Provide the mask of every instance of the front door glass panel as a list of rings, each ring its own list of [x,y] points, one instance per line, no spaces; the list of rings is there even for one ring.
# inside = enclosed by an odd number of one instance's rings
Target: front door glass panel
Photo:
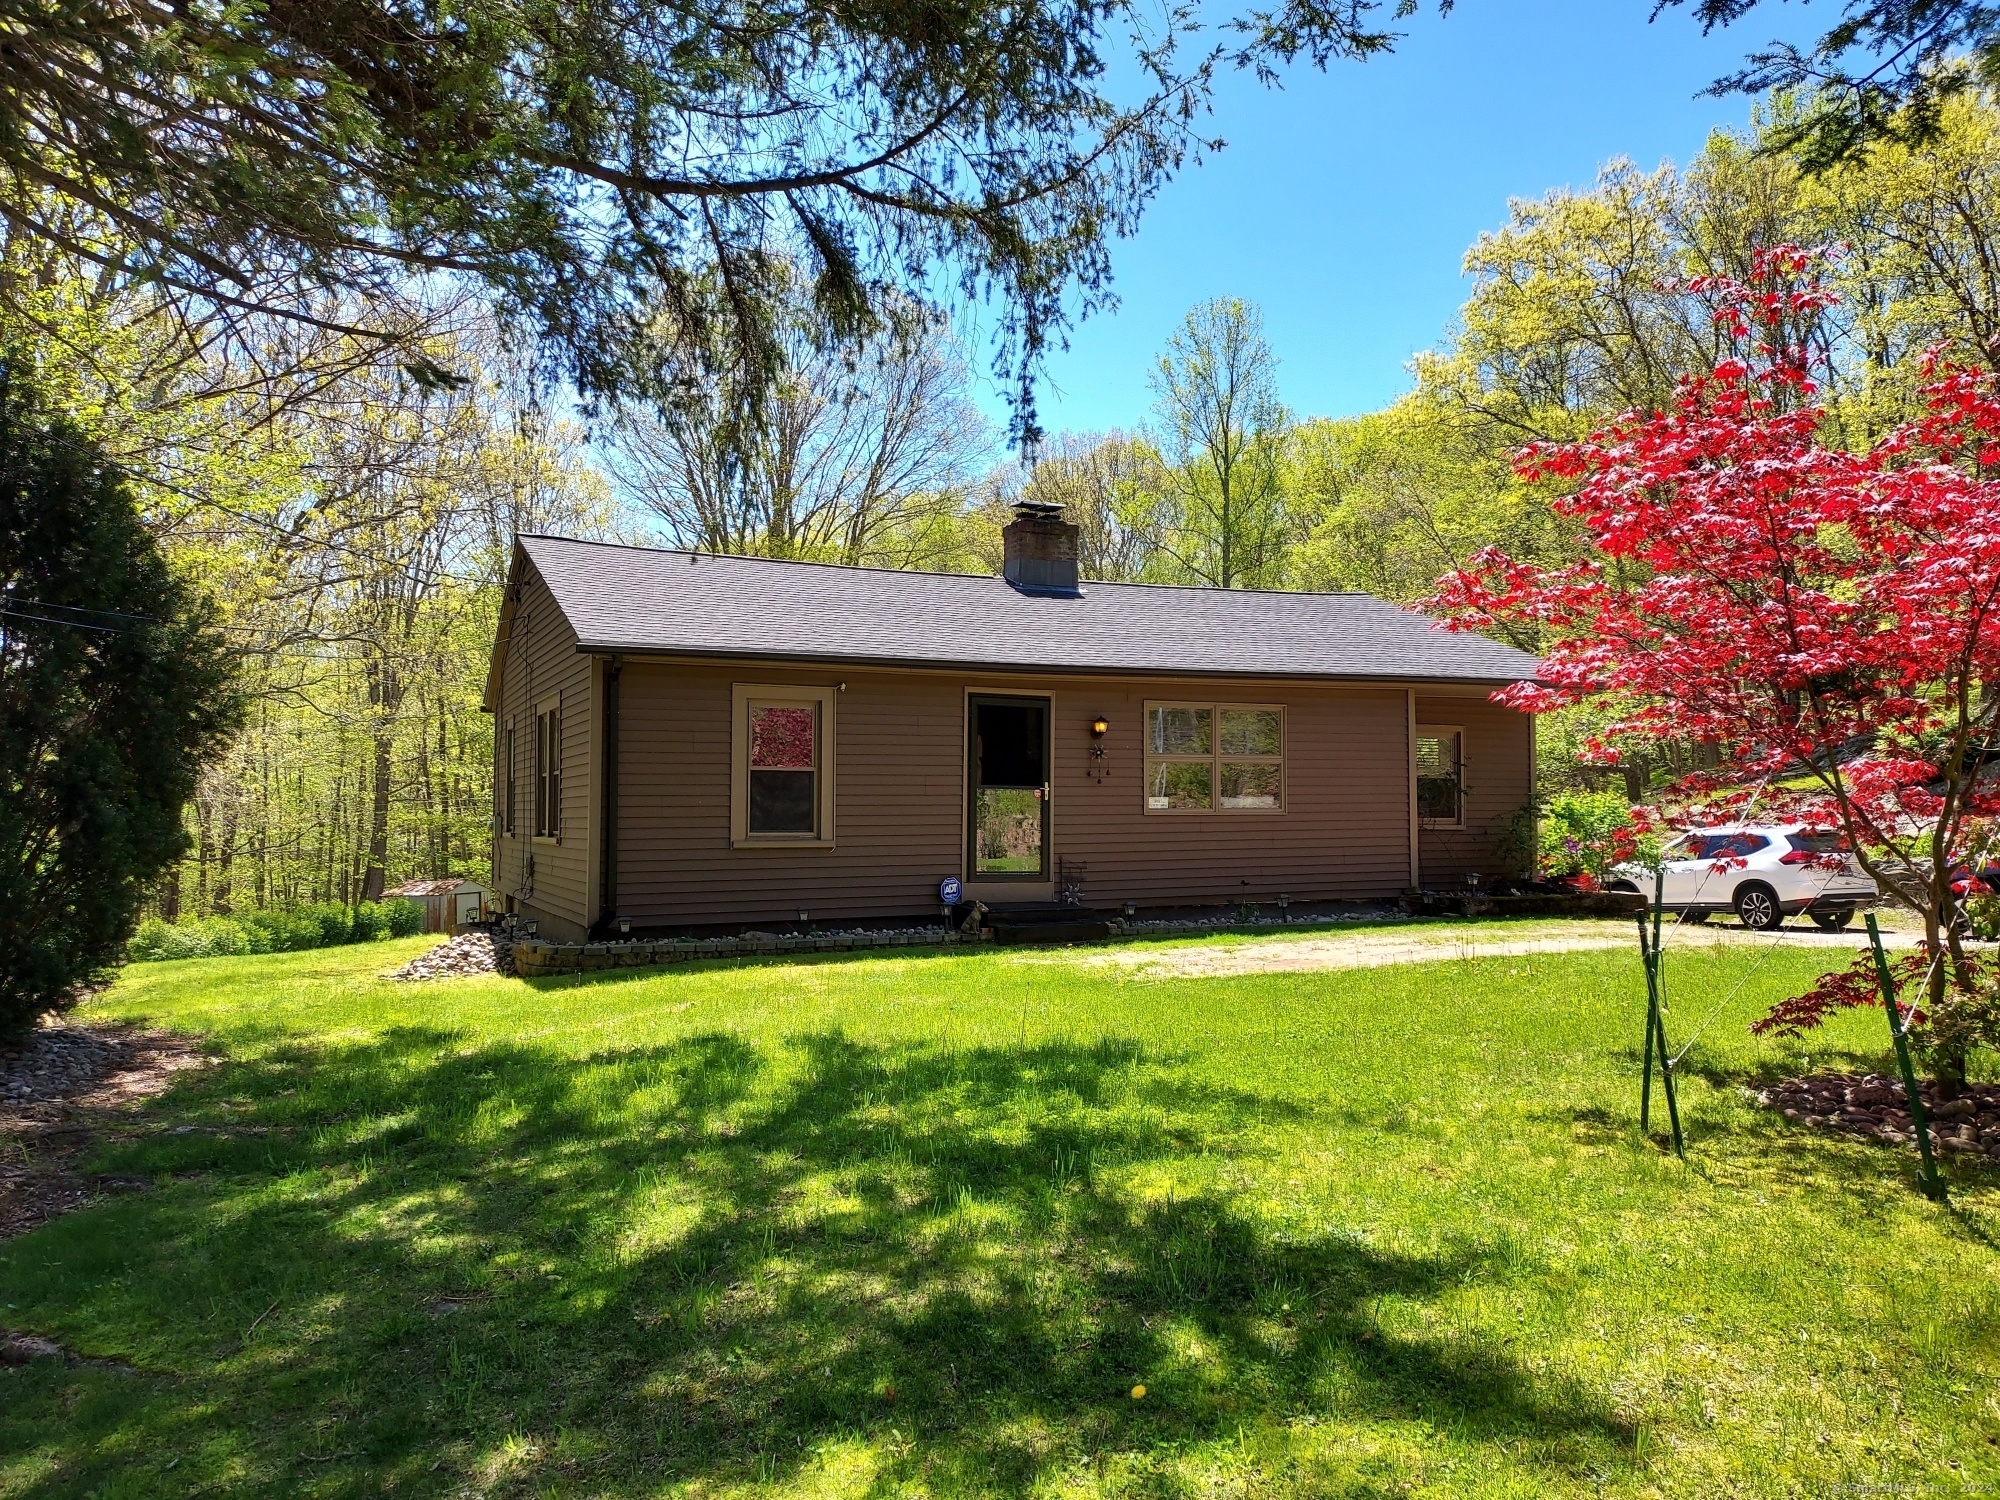
[[[972,701],[973,735],[971,774],[973,819],[971,863],[973,874],[1047,877],[1048,800],[1048,703],[1039,699],[976,699]]]

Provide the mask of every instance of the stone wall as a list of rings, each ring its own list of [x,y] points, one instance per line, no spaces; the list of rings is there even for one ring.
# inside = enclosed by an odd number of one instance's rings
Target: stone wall
[[[838,952],[904,947],[928,947],[982,941],[939,928],[929,930],[786,935],[754,932],[734,937],[555,945],[524,938],[513,943],[514,970],[523,977],[538,977],[607,969],[650,966],[692,961]]]

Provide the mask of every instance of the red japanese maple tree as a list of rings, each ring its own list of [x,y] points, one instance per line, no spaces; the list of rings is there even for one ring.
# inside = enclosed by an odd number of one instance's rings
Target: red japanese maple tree
[[[1536,568],[1489,549],[1440,582],[1433,606],[1454,629],[1531,623],[1548,643],[1539,679],[1505,689],[1500,699],[1530,712],[1596,699],[1612,716],[1589,750],[1604,758],[1667,739],[1713,747],[1719,764],[1676,789],[1708,824],[1749,815],[1839,829],[1887,900],[1921,915],[1926,942],[1904,971],[1921,982],[1927,1013],[1984,996],[1989,982],[1964,942],[1954,875],[1979,850],[2000,798],[1979,773],[1993,744],[2000,697],[2000,393],[1991,377],[1931,356],[1922,414],[1862,449],[1841,449],[1810,349],[1832,297],[1821,281],[1826,254],[1787,246],[1759,256],[1749,283],[1698,279],[1685,290],[1709,302],[1736,352],[1712,371],[1683,381],[1671,412],[1626,414],[1584,442],[1528,448],[1516,461],[1525,479],[1574,485],[1555,508],[1578,521],[1595,554],[1566,568]],[[1792,1032],[1817,1023],[1830,1008],[1874,998],[1859,967],[1776,1009],[1759,1028]],[[1940,1077],[1962,1076],[1963,1042],[1931,1051]]]

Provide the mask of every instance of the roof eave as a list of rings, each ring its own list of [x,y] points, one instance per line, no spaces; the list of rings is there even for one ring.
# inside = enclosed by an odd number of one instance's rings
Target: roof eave
[[[1288,681],[1383,683],[1402,686],[1443,683],[1472,687],[1500,688],[1533,679],[1533,674],[1482,676],[1433,672],[1391,673],[1296,671],[1183,667],[1150,668],[1039,663],[959,658],[889,657],[834,653],[805,653],[768,650],[732,650],[635,644],[578,637],[577,654],[651,657],[678,660],[745,661],[785,661],[865,668],[991,672],[1035,675],[1165,679],[1199,677]]]
[[[511,634],[515,595],[526,553],[518,536],[515,540],[502,593],[501,609],[496,624],[496,632],[492,649],[489,654],[489,669],[481,703],[482,713],[497,714],[500,707],[507,645]]]

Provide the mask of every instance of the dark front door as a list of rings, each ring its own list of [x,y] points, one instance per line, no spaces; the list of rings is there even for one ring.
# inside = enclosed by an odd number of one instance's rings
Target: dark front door
[[[968,877],[973,880],[1014,879],[1045,882],[1049,879],[1050,791],[1049,763],[1050,703],[1049,698],[976,695],[970,698],[969,833]]]

